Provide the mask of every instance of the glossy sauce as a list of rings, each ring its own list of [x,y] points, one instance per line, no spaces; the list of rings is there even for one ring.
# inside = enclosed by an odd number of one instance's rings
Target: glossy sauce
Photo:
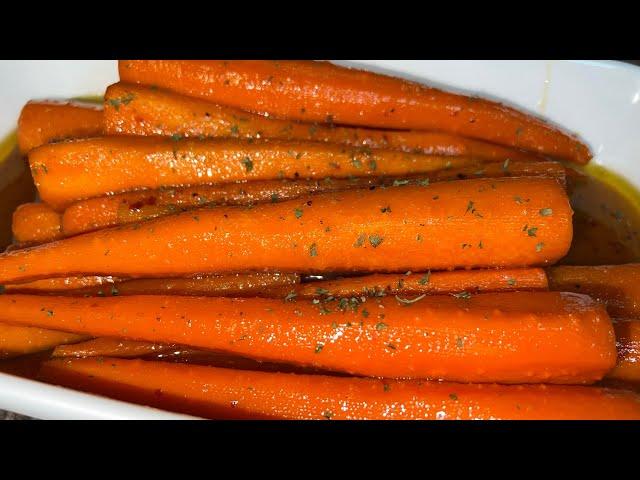
[[[598,265],[632,263],[640,260],[640,193],[624,179],[598,165],[592,164],[577,175],[569,176],[568,188],[574,213],[573,221],[574,229],[573,241],[570,251],[559,263],[570,265]]]

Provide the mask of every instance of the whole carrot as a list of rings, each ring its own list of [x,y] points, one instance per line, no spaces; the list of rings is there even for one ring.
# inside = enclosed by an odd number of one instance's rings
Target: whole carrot
[[[276,119],[178,94],[165,90],[130,84],[117,83],[108,87],[105,96],[105,134],[110,135],[213,137],[273,138],[287,140],[311,140],[374,148],[396,149],[433,155],[469,156],[483,160],[504,162],[507,158],[513,161],[539,161],[541,157],[530,153],[489,143],[440,132],[386,130],[331,126]]]
[[[204,297],[144,296],[93,298],[50,297],[13,294],[0,296],[0,321],[13,324],[55,329],[98,336],[114,336],[157,343],[176,343],[204,350],[219,350],[255,359],[304,365],[365,376],[431,378],[465,382],[537,383],[589,383],[599,379],[615,365],[616,353],[612,324],[603,307],[584,295],[552,292],[512,292],[457,296],[430,296],[411,298],[346,299],[332,302],[294,301],[254,298],[249,299]]]
[[[426,186],[401,186],[384,189],[346,191],[257,206],[207,208],[68,238],[45,246],[13,251],[0,255],[0,283],[14,283],[49,277],[97,274],[130,277],[171,277],[202,273],[222,273],[244,271],[312,272],[361,271],[405,272],[409,270],[422,271],[460,267],[515,267],[553,263],[566,254],[572,238],[571,211],[566,193],[555,180],[544,178],[514,178],[510,179],[482,179],[437,183]]]
[[[165,278],[133,279],[95,276],[42,279],[20,284],[11,284],[3,286],[7,293],[17,293],[83,296],[107,296],[130,295],[172,295],[245,297],[250,296],[285,297],[300,281],[298,274],[288,274],[254,272],[226,275],[200,275],[189,278]]]
[[[198,360],[209,360],[209,352],[196,351],[174,345],[135,341],[102,337],[78,343],[58,345],[52,354],[53,357],[87,357],[106,356],[122,358],[141,357],[168,352],[178,356],[176,358],[189,361]],[[604,381],[608,384],[635,388],[640,387],[640,321],[631,319],[615,319],[613,324],[616,338],[617,359],[616,366],[606,374]],[[28,327],[11,327],[17,329],[31,329]],[[249,369],[256,369],[256,365]],[[278,368],[282,371],[282,365]]]
[[[78,201],[65,209],[63,216],[63,229],[66,235],[73,235],[103,228],[147,220],[205,206],[230,205],[238,205],[249,206],[255,204],[268,202],[275,203],[309,194],[344,190],[352,188],[361,188],[386,184],[392,185],[394,180],[415,184],[428,178],[422,176],[418,179],[410,177],[406,179],[387,179],[380,177],[356,177],[348,179],[300,180],[294,181],[286,179],[215,185],[206,185],[135,191]]]
[[[30,327],[12,325],[0,323],[0,359],[8,358],[48,350],[53,348],[61,344],[79,342],[88,338],[87,336],[64,332],[46,329]]]
[[[215,419],[380,420],[421,419],[444,420],[517,419],[521,420],[600,419],[640,419],[640,397],[630,392],[591,387],[531,385],[483,385],[354,378],[246,371],[160,362],[101,358],[97,359],[59,359],[45,362],[39,377],[48,382],[160,408]]]
[[[344,68],[325,62],[303,61],[223,61],[167,60],[121,60],[119,64],[120,81],[157,86],[184,94],[260,113],[267,113],[277,117],[295,120],[398,129],[433,130],[456,134],[549,155],[585,164],[592,157],[589,149],[575,137],[556,128],[541,120],[501,104],[480,98],[458,95],[404,80],[360,70]]]
[[[29,161],[34,180],[43,201],[58,209],[80,199],[138,189],[186,185],[197,185],[251,180],[343,178],[354,176],[384,176],[417,174],[478,164],[477,160],[467,157],[434,156],[360,147],[352,147],[316,142],[232,139],[178,140],[162,137],[127,137],[115,136],[71,141],[41,146],[29,153]]]
[[[47,205],[42,203],[27,203],[21,205],[14,211],[12,221],[12,230],[15,241],[21,244],[38,244],[52,241],[62,237],[62,219],[61,214],[57,212]]]
[[[208,205],[251,205],[268,202],[274,203],[306,195],[359,188],[372,188],[405,184],[422,185],[433,182],[472,178],[492,178],[526,176],[539,176],[555,178],[560,184],[565,185],[565,168],[557,162],[514,162],[506,164],[484,164],[402,177],[361,177],[314,180],[275,180],[190,187],[166,188],[155,190],[135,191],[78,201],[65,209],[62,220],[63,233],[68,236],[108,227],[147,220]]]
[[[539,268],[528,269],[507,269],[465,270],[438,272],[430,272],[395,274],[377,274],[343,278],[334,280],[318,281],[301,284],[296,291],[297,296],[302,298],[325,297],[357,297],[361,295],[370,296],[435,294],[468,292],[468,293],[534,290],[548,290],[547,279],[544,270]]]
[[[17,135],[20,152],[24,154],[35,148],[48,143],[73,138],[80,138],[101,135],[103,130],[103,109],[99,106],[78,102],[59,102],[47,101],[45,102],[29,102],[23,108],[19,117]]]
[[[587,294],[606,304],[608,312],[614,317],[640,317],[640,263],[634,264],[595,266],[556,266],[548,269],[549,284],[552,290],[577,292]]]

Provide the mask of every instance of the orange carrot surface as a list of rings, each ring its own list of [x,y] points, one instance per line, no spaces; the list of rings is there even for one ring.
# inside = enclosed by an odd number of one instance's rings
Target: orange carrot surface
[[[39,352],[51,349],[60,344],[72,343],[81,341],[89,337],[71,333],[39,328],[12,325],[0,323],[0,359]]]
[[[116,136],[77,140],[41,146],[29,152],[29,162],[36,186],[43,201],[57,209],[81,199],[144,188],[221,183],[250,180],[348,178],[354,176],[397,176],[426,173],[445,169],[479,165],[472,157],[433,156],[389,150],[352,147],[316,142],[232,139],[176,140],[164,137],[130,137]]]
[[[616,367],[607,374],[606,379],[628,383],[640,388],[640,320],[628,319],[617,319],[614,323],[618,356]]]
[[[175,343],[204,350],[216,350],[261,360],[297,364],[367,376],[429,378],[468,382],[531,383],[588,383],[599,379],[616,364],[616,350],[612,324],[603,307],[584,295],[552,292],[513,292],[450,296],[430,296],[411,298],[344,299],[338,302],[291,301],[259,298],[243,299],[167,296],[143,296],[96,298],[49,297],[13,294],[0,296],[0,322],[70,331],[76,333],[171,344]]]
[[[16,284],[9,284],[2,286],[7,293],[45,293],[60,294],[70,291],[83,291],[88,289],[109,287],[113,286],[116,281],[121,281],[118,278],[109,276],[83,276],[79,277],[69,277],[49,278]]]
[[[199,276],[187,278],[167,278],[133,279],[95,276],[79,277],[66,277],[37,280],[20,284],[4,285],[5,292],[16,293],[86,296],[148,295],[171,295],[244,297],[251,296],[284,297],[300,282],[300,277],[296,274],[253,272],[239,274]]]
[[[60,345],[55,348],[52,354],[53,357],[85,357],[108,356],[121,358],[138,357],[153,354],[158,354],[177,351],[181,348],[175,345],[159,344],[121,339],[117,338],[102,337],[92,339],[72,345]]]
[[[19,206],[13,213],[12,226],[13,235],[16,241],[21,244],[32,244],[43,243],[55,240],[62,237],[62,219],[60,214],[47,205],[42,203],[27,203]]]
[[[147,220],[207,205],[250,205],[268,202],[274,203],[306,195],[358,188],[412,184],[423,185],[433,182],[474,178],[490,178],[526,176],[544,176],[554,178],[561,184],[565,185],[565,169],[560,163],[550,162],[512,162],[505,164],[482,164],[454,169],[447,169],[426,174],[401,177],[378,177],[328,178],[321,180],[274,180],[216,185],[203,185],[196,187],[166,188],[155,190],[136,191],[78,201],[65,209],[62,222],[64,234],[68,236],[108,227]]]
[[[558,266],[549,268],[548,273],[550,289],[560,291],[568,291],[587,294],[605,303],[610,316],[626,318],[640,318],[640,263],[633,264],[598,266]]]
[[[303,298],[320,297],[348,297],[364,295],[369,296],[404,295],[436,294],[465,292],[470,293],[509,291],[538,290],[548,290],[546,274],[543,269],[536,268],[528,269],[509,269],[463,270],[439,272],[429,272],[398,274],[376,274],[363,276],[342,278],[333,280],[311,282],[302,284],[296,291],[297,296]]]
[[[434,130],[457,134],[583,163],[588,162],[591,157],[588,147],[572,136],[541,120],[501,104],[480,98],[458,95],[404,80],[361,70],[343,68],[327,62],[301,61],[258,61],[124,60],[119,62],[120,81],[157,86],[184,94],[260,113],[268,113],[281,118],[304,121],[398,129]]]
[[[96,359],[58,359],[45,362],[39,376],[48,382],[116,398],[207,418],[222,419],[270,419],[327,420],[358,419],[362,420],[405,419],[461,420],[482,419],[558,420],[563,419],[640,419],[640,397],[630,392],[591,387],[531,385],[523,386],[456,384],[435,382],[405,381],[246,371],[160,362],[100,358]]]
[[[17,135],[20,152],[24,154],[35,148],[48,143],[68,139],[95,136],[102,134],[103,128],[103,112],[100,106],[78,102],[59,102],[47,101],[45,102],[29,102],[23,108],[18,121]]]
[[[108,87],[105,96],[105,134],[110,135],[119,135],[211,137],[273,138],[287,140],[311,140],[374,148],[383,148],[437,155],[468,156],[488,161],[504,162],[507,158],[513,161],[536,161],[542,158],[534,154],[489,143],[439,132],[385,130],[331,126],[280,120],[217,104],[159,89],[130,84],[117,83]]]
[[[41,246],[0,254],[0,283],[13,283],[48,277],[101,274],[118,276],[163,277],[212,272],[217,273],[245,271],[315,272],[324,271],[376,271],[399,272],[486,266],[513,267],[553,263],[566,254],[572,239],[571,210],[566,193],[555,180],[543,178],[515,178],[511,179],[482,179],[437,183],[426,186],[402,186],[385,189],[338,192],[273,204],[261,204],[249,209],[245,207],[225,207],[203,209],[81,235]]]

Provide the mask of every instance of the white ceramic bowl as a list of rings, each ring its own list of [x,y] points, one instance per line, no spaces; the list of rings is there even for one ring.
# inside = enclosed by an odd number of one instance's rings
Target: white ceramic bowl
[[[403,61],[344,61],[335,63],[365,68],[404,77],[451,90],[476,94],[495,99],[540,115],[578,134],[588,143],[595,155],[594,162],[604,166],[623,176],[636,187],[640,186],[640,68],[619,62],[601,61]],[[45,98],[60,98],[103,93],[106,86],[118,80],[115,61],[1,61],[0,69],[0,137],[13,131],[21,108],[28,99]],[[0,408],[44,419],[176,419],[189,417],[103,398],[0,373]]]

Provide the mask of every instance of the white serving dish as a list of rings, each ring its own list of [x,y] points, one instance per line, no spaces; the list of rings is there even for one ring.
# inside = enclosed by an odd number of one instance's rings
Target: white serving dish
[[[594,161],[621,175],[640,189],[640,104],[640,68],[619,62],[607,61],[397,61],[341,61],[336,63],[353,66],[361,66],[372,70],[404,77],[451,90],[476,94],[499,100],[537,114],[578,134],[588,143],[595,155]],[[106,86],[118,80],[116,61],[0,61],[0,138],[13,131],[21,108],[30,98],[62,98],[103,93]],[[121,402],[28,380],[0,373],[0,408],[44,419],[177,419],[189,417]]]

